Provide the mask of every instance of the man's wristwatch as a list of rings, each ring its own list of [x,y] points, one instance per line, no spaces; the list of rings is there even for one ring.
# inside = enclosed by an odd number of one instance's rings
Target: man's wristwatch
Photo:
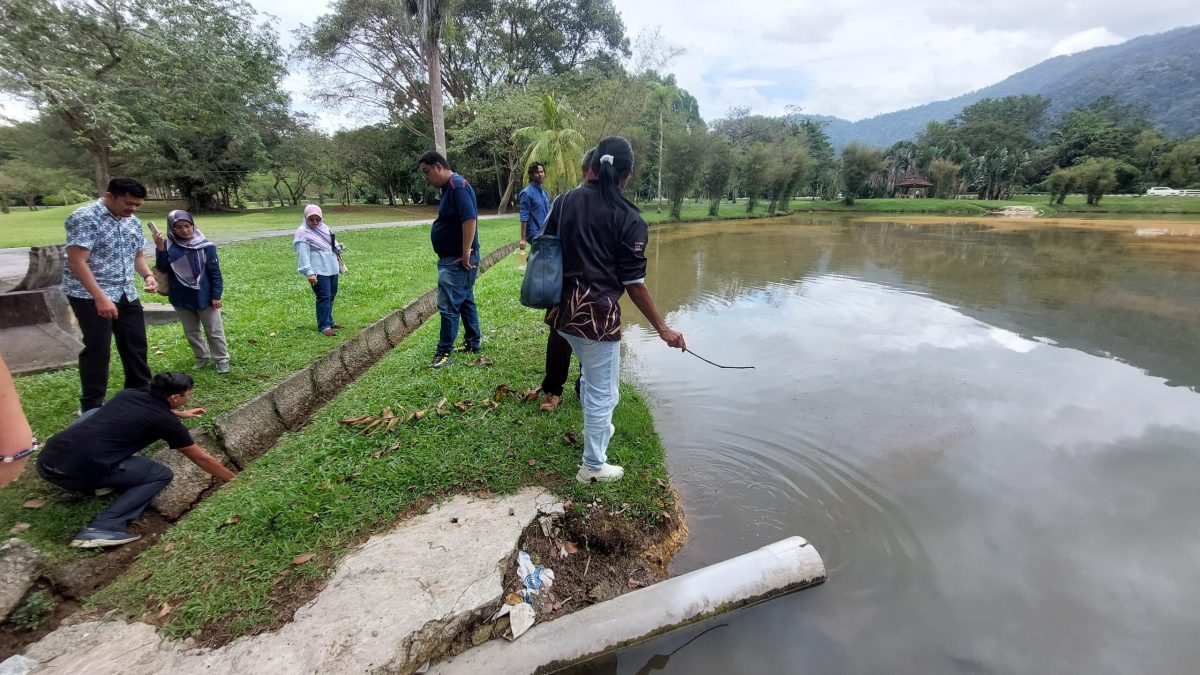
[[[0,463],[11,463],[29,456],[33,454],[37,450],[39,446],[37,438],[33,437],[31,448],[17,452],[15,455],[9,456],[4,456],[0,457]]]

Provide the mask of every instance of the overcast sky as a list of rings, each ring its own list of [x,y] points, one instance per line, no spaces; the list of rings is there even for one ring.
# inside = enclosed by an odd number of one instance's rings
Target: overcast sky
[[[1072,53],[1182,26],[1200,24],[1200,3],[1193,0],[1051,0],[846,0],[836,3],[829,0],[614,0],[631,38],[657,25],[666,41],[687,51],[667,67],[700,103],[702,116],[710,120],[721,116],[733,105],[749,106],[755,113],[780,114],[791,104],[809,112],[858,119],[954,96],[991,84],[1054,55]],[[291,31],[328,11],[326,0],[249,0],[257,9],[280,18],[275,24],[287,46],[293,42]],[[315,107],[303,95],[304,77],[295,73],[286,82],[297,108],[317,113],[327,129],[356,124],[351,117]]]

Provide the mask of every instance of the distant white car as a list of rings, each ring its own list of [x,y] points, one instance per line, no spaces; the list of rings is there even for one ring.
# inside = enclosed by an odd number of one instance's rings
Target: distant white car
[[[1182,193],[1178,190],[1167,187],[1153,187],[1148,189],[1146,193],[1147,196],[1178,196]]]

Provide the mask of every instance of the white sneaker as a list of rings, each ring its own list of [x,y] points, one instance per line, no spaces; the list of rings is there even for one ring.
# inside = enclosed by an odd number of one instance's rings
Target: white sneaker
[[[614,482],[619,480],[623,477],[624,471],[622,467],[605,463],[599,469],[595,470],[590,469],[585,466],[581,466],[576,476],[577,481],[583,483],[610,482]]]

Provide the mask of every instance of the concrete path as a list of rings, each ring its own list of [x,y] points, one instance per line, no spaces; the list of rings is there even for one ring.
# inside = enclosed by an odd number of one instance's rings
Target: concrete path
[[[29,247],[19,247],[15,248],[0,248],[0,280],[16,277],[23,277],[28,267],[28,257]],[[210,241],[220,244],[286,236],[290,236],[295,232],[295,228],[289,228],[247,233],[239,233],[213,236]],[[339,232],[415,226],[431,223],[430,219],[387,222],[355,225],[337,226],[329,228],[335,233]],[[479,220],[486,220],[513,216],[515,214],[496,215],[480,215]],[[146,250],[148,254],[153,252],[152,244]],[[147,234],[147,241],[151,243]]]
[[[404,522],[389,533],[375,536],[341,562],[323,592],[295,613],[294,620],[276,632],[239,639],[220,649],[195,649],[178,640],[163,639],[152,625],[122,621],[91,621],[63,626],[0,665],[0,673],[122,674],[197,673],[214,674],[269,673],[273,675],[324,673],[413,672],[442,650],[459,630],[499,605],[504,593],[503,581],[514,572],[501,564],[513,553],[522,532],[542,510],[551,511],[556,498],[541,489],[528,488],[507,497],[487,499],[461,496]]]

